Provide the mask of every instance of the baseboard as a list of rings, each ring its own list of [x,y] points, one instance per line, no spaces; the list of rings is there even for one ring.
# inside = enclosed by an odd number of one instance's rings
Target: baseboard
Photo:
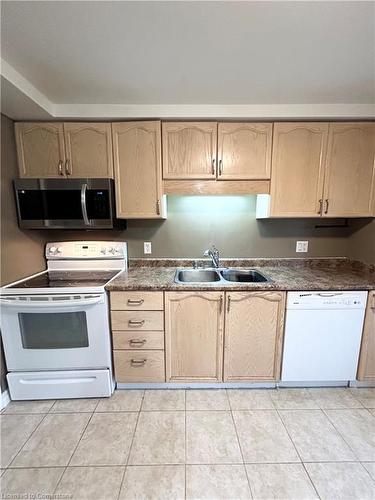
[[[10,402],[10,398],[9,391],[8,389],[1,393],[0,410],[4,409],[8,404]]]
[[[243,383],[238,383],[117,383],[117,389],[232,389],[244,388],[263,389],[268,389],[277,387],[275,382],[254,382],[256,383],[249,382]]]

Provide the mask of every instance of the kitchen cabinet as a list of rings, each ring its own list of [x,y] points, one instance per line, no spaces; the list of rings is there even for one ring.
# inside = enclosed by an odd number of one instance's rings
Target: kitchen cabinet
[[[66,162],[65,166],[67,175],[77,178],[113,178],[113,159],[112,144],[111,123],[64,123],[64,133],[66,156]]]
[[[372,216],[375,176],[374,158],[375,154],[375,125],[371,123],[354,123],[329,123],[328,148],[325,169],[324,203],[323,216],[336,217],[360,217]]]
[[[20,178],[59,178],[63,177],[80,178],[84,177],[93,178],[109,178],[113,177],[112,145],[111,130],[110,124],[100,123],[16,123],[15,128]]]
[[[161,150],[161,126],[160,121],[146,121],[142,122],[112,123],[114,160],[117,217],[129,219],[161,219],[166,217],[166,211],[165,198],[162,193]]]
[[[276,381],[280,378],[285,302],[285,292],[226,292],[226,299],[225,339],[224,350],[224,381]]]
[[[224,298],[224,292],[196,291],[198,292],[165,292],[165,323],[166,345],[166,382],[222,382],[223,340]]]
[[[19,170],[19,174],[21,178],[53,178],[65,176],[65,162],[66,158],[65,153],[63,123],[15,123],[15,131]]]
[[[364,324],[359,362],[358,368],[357,379],[361,381],[375,381],[375,291],[369,292]]]
[[[216,179],[216,173],[217,130],[217,122],[163,122],[162,126],[163,132],[163,179]]]
[[[270,195],[259,195],[257,201],[257,218],[278,217],[370,217],[374,215],[374,202],[375,168],[374,164],[375,148],[375,123],[302,123],[274,123],[272,169]]]
[[[218,123],[218,163],[217,176],[218,180],[236,180],[269,179],[271,171],[272,123]]]

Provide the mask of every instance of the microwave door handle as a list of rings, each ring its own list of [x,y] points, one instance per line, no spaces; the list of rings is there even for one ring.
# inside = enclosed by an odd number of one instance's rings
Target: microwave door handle
[[[86,193],[88,185],[85,183],[83,183],[81,189],[81,203],[82,213],[85,225],[90,226],[91,224],[89,219],[88,218],[86,202]]]

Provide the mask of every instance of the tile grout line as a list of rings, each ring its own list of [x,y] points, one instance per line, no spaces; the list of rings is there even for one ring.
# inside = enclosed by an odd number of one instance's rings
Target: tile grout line
[[[276,409],[277,414],[289,438],[292,443],[295,450],[297,454],[300,459],[302,466],[305,471],[310,482],[313,488],[317,495],[318,500],[319,499],[321,498],[313,481],[312,480],[303,460],[298,450],[296,445],[289,432],[285,423],[282,418],[282,415],[280,414],[278,409]]]
[[[242,465],[244,469],[249,488],[250,494],[251,499],[254,499],[254,496],[252,490],[248,473],[244,458],[243,452],[236,425],[233,413],[233,411],[231,408],[230,400],[228,395],[226,392],[226,395],[228,399],[230,410],[230,412],[236,435],[242,459]]]
[[[129,448],[128,454],[124,468],[117,497],[116,496],[117,500],[121,499],[120,498],[121,493],[124,481],[127,468],[129,464],[129,461],[132,448],[140,416],[145,396],[145,390],[143,390],[141,399],[141,403],[139,407],[139,409],[137,413],[137,418],[135,424],[133,433],[131,441]]]

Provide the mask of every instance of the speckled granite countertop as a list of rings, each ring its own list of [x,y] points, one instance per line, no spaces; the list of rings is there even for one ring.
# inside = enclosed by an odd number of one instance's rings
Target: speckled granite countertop
[[[290,291],[309,290],[370,290],[375,289],[375,266],[367,266],[357,261],[352,261],[346,258],[302,259],[295,259],[222,259],[220,263],[221,267],[245,268],[258,269],[272,281],[264,283],[195,283],[178,284],[174,282],[175,273],[178,267],[193,267],[194,259],[138,259],[130,260],[129,269],[121,274],[107,285],[106,289],[110,291],[139,290],[164,290],[168,291],[209,290],[240,290],[244,291],[259,290],[286,290]],[[208,266],[210,262],[198,260],[199,266]]]

